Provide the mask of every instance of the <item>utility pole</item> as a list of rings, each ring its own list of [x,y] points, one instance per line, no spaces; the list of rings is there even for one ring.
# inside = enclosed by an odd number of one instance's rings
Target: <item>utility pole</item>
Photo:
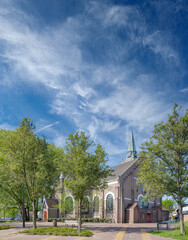
[[[23,185],[23,228],[25,228],[25,210],[24,197],[24,183]]]

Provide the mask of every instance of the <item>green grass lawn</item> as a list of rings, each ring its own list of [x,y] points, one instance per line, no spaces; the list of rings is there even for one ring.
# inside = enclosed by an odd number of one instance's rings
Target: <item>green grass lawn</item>
[[[165,231],[163,230],[152,231],[149,233],[163,237],[171,238],[175,239],[188,240],[188,221],[186,221],[185,223],[184,221],[186,235],[184,235],[184,236],[180,234],[180,228],[179,224],[176,225],[174,229],[174,230]]]
[[[89,237],[93,235],[93,233],[91,231],[87,230],[81,230],[81,232],[79,235],[77,229],[72,228],[68,227],[39,227],[35,229],[32,229],[34,228],[24,230],[19,232],[20,233],[26,233],[32,235],[44,235],[67,236],[84,236]]]
[[[11,228],[7,225],[0,225],[0,230],[3,230]]]

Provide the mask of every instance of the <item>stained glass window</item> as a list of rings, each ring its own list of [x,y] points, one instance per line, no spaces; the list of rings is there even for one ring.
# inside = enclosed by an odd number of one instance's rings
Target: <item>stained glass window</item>
[[[149,202],[148,204],[148,199],[144,201],[144,208],[148,208]]]
[[[112,194],[108,194],[106,200],[106,212],[109,213],[113,213],[113,198]]]
[[[72,213],[73,211],[73,201],[72,197],[68,196],[67,198],[66,196],[65,203],[65,209],[66,213]]]
[[[138,200],[139,200],[138,203],[139,207],[142,208],[143,208],[143,197],[141,195]]]
[[[99,197],[97,196],[95,196],[94,199],[93,209],[95,213],[98,213],[99,211]]]
[[[89,201],[87,197],[83,197],[85,198],[82,200],[81,208],[81,212],[85,214],[88,214],[89,212]]]

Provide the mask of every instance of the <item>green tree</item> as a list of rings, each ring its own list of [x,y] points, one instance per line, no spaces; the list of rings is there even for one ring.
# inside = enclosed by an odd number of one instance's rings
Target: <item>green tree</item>
[[[16,216],[19,212],[19,208],[16,201],[12,198],[10,196],[7,192],[0,191],[0,217],[4,217],[4,221],[5,219],[5,217],[16,217]]]
[[[77,132],[73,135],[74,134],[70,134],[66,140],[65,151],[63,162],[63,173],[65,177],[64,183],[66,187],[70,190],[75,199],[78,203],[78,230],[80,233],[81,227],[81,209],[83,205],[85,196],[90,189],[99,189],[105,186],[106,182],[105,183],[106,178],[110,173],[110,169],[106,165],[107,159],[107,155],[101,145],[99,144],[95,147],[94,143],[90,140],[88,136],[86,136],[84,132]]]
[[[168,210],[173,210],[174,209],[175,201],[172,199],[166,199],[162,201],[162,203],[163,209]]]
[[[172,115],[169,115],[168,120],[155,125],[152,137],[142,145],[142,151],[140,154],[141,159],[140,164],[140,170],[139,177],[140,181],[144,184],[146,192],[149,197],[161,196],[164,194],[168,196],[172,196],[178,205],[179,209],[180,222],[181,234],[185,234],[182,212],[182,205],[183,201],[188,195],[188,113],[187,109],[184,115],[182,112],[180,105],[179,109],[176,103],[174,106]]]
[[[61,195],[58,199],[59,204],[54,205],[54,207],[59,208],[60,208],[60,210],[61,216],[66,217],[68,216],[66,215],[72,213],[74,209],[74,205],[72,197],[68,195],[64,192],[65,193],[61,193]]]
[[[24,184],[27,194],[29,200],[32,204],[34,216],[33,219],[33,227],[36,228],[36,212],[39,198],[53,192],[55,189],[55,185],[59,179],[57,177],[59,173],[61,156],[59,155],[63,154],[63,150],[55,151],[55,147],[50,144],[46,142],[45,138],[40,138],[34,134],[35,127],[30,119],[24,118],[19,125],[19,127],[13,131],[10,131],[5,137],[3,141],[3,146],[2,151],[4,161],[3,166],[2,174],[7,180],[10,184],[13,190],[16,184],[21,190],[20,185]],[[10,175],[9,176],[5,173],[5,168]],[[10,176],[14,178],[14,183],[12,183],[12,179],[10,179]],[[3,181],[1,184],[4,187]]]
[[[19,206],[18,207],[22,216],[23,204],[22,184],[18,179],[17,174],[14,173],[16,172],[11,171],[12,162],[7,159],[6,155],[7,151],[6,144],[6,139],[11,137],[12,131],[7,131],[3,129],[0,129],[0,199],[3,203],[3,199],[7,199],[10,201],[15,203],[15,206]]]

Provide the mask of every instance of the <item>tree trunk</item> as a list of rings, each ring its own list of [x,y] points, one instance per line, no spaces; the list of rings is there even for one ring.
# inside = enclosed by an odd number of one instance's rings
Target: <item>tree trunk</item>
[[[180,223],[181,234],[184,235],[185,235],[184,223],[183,218],[182,209],[182,205],[180,202],[178,205],[179,209],[179,213]]]
[[[26,209],[25,207],[26,212],[25,217],[26,215],[26,221],[29,221],[30,220],[29,211],[29,206],[27,205]]]
[[[5,217],[6,207],[4,207],[4,221],[6,221]]]
[[[79,199],[78,204],[78,233],[82,232],[81,231],[81,199]]]
[[[34,199],[32,204],[33,206],[33,228],[36,229],[37,228],[36,221],[36,206],[35,205],[36,203]]]
[[[21,219],[23,219],[23,204],[20,204],[19,207],[20,212],[21,216]]]
[[[35,211],[36,219],[38,219],[38,199],[35,205]]]

